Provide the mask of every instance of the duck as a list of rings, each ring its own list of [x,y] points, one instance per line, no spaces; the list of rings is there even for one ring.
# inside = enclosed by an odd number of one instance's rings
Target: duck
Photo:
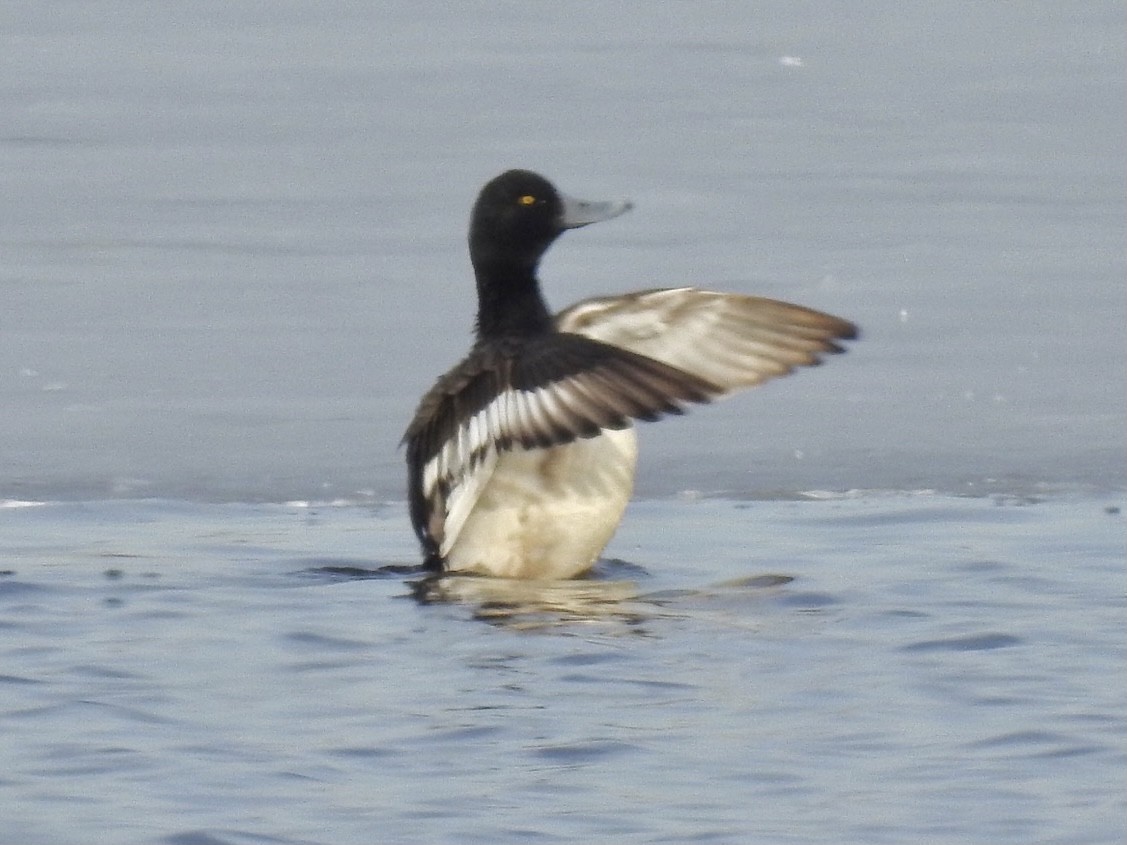
[[[467,243],[477,289],[476,338],[469,353],[425,393],[403,437],[407,461],[409,515],[428,571],[556,581],[588,574],[617,529],[632,495],[637,457],[635,423],[658,419],[821,362],[824,356],[845,351],[841,342],[858,338],[858,328],[847,320],[798,305],[756,296],[684,287],[645,290],[584,300],[554,315],[548,308],[536,273],[543,255],[563,232],[619,217],[633,207],[630,201],[582,201],[566,195],[539,173],[513,168],[490,180],[481,190],[472,209]]]

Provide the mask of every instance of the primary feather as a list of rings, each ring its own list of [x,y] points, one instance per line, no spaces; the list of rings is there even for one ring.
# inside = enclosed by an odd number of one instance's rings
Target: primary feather
[[[727,391],[754,386],[774,377],[785,375],[800,366],[818,365],[821,355],[844,351],[836,341],[856,338],[856,326],[842,319],[804,307],[765,298],[684,288],[651,290],[627,295],[587,299],[561,312],[556,318],[557,330],[578,334],[644,355],[700,377]]]

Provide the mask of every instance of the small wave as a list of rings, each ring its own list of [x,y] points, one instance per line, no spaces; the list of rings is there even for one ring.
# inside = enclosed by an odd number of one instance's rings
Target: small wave
[[[286,507],[306,509],[331,507],[335,508],[337,507],[344,508],[349,507],[368,506],[372,504],[372,500],[363,498],[352,498],[338,497],[338,498],[322,500],[291,500],[280,503]]]
[[[911,489],[880,489],[853,488],[843,491],[817,490],[803,491],[798,495],[802,498],[821,501],[832,500],[847,500],[877,498],[905,497],[925,497],[939,495],[936,490],[931,488]]]

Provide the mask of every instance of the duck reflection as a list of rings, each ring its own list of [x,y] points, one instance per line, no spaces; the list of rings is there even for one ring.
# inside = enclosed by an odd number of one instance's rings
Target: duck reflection
[[[422,604],[454,604],[471,609],[473,618],[503,627],[524,630],[551,628],[586,623],[608,623],[634,628],[660,612],[660,604],[641,596],[637,582],[630,580],[602,580],[598,579],[556,580],[502,579],[487,576],[442,574],[430,576],[410,584],[413,597]]]
[[[434,573],[419,565],[387,564],[375,567],[361,560],[312,558],[302,562],[315,564],[298,570],[301,575],[333,582],[363,580],[402,580],[409,592],[401,596],[425,605],[445,605],[468,612],[471,618],[499,627],[525,631],[550,630],[594,624],[613,632],[647,635],[643,624],[661,619],[694,618],[728,626],[758,627],[767,608],[816,613],[826,610],[827,597],[807,591],[793,591],[794,576],[763,572],[732,578],[704,586],[654,589],[647,569],[620,559],[601,559],[586,577],[575,579],[511,579],[471,574]]]

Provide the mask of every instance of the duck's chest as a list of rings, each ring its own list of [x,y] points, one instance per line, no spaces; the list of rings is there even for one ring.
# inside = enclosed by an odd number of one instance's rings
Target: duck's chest
[[[480,572],[499,576],[529,578],[571,578],[589,569],[615,531],[631,495],[636,461],[636,438],[632,427],[546,449],[514,450],[502,453],[445,560],[449,570]]]

